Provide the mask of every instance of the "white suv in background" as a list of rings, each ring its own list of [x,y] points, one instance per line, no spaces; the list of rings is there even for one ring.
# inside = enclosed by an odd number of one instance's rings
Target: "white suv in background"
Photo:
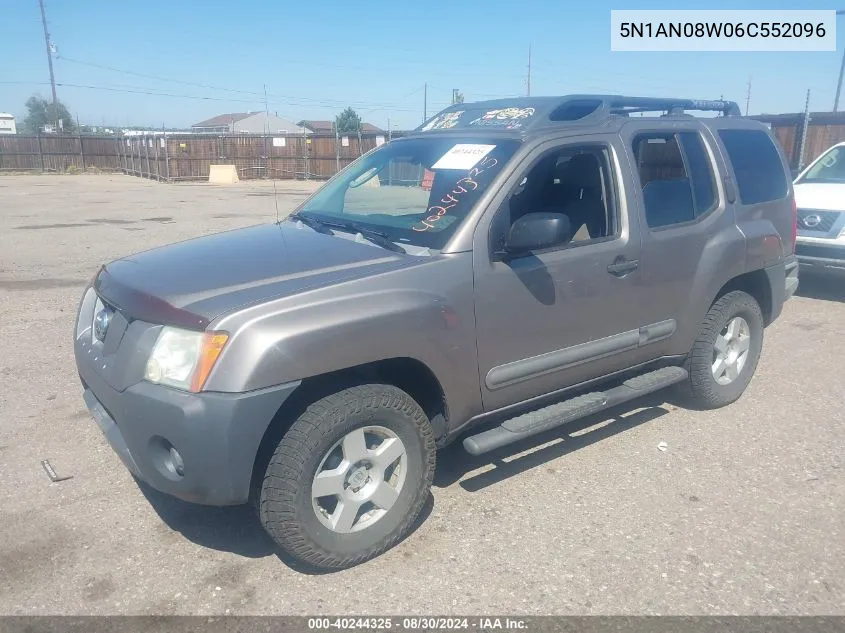
[[[796,255],[800,265],[801,274],[818,272],[838,274],[845,277],[845,143],[840,143],[831,147],[801,172],[794,182],[794,189],[798,217],[797,221],[798,233],[796,248]]]

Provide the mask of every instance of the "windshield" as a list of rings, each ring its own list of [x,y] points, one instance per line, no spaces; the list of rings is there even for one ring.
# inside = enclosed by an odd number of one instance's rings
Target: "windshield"
[[[364,156],[327,184],[299,209],[299,213],[317,219],[338,220],[385,234],[391,241],[436,249],[442,248],[519,146],[519,141],[511,139],[470,139],[429,137],[394,141]]]
[[[799,179],[798,183],[845,183],[845,147],[834,147],[821,157],[806,173],[803,177]]]

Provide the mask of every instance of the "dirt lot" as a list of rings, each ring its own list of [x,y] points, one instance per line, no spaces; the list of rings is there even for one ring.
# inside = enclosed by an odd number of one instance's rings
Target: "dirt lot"
[[[457,446],[440,454],[433,496],[416,531],[393,551],[357,568],[334,574],[307,575],[281,560],[246,508],[199,508],[138,488],[86,413],[72,356],[71,331],[81,289],[102,262],[159,244],[274,219],[275,213],[270,183],[245,183],[237,186],[165,185],[124,176],[74,177],[0,176],[0,566],[0,614],[202,613],[287,614],[470,614],[494,612],[576,614],[845,614],[845,483],[844,430],[845,286],[804,282],[800,296],[789,302],[781,319],[767,331],[762,362],[748,393],[735,405],[713,413],[689,412],[662,400],[665,395],[541,438],[536,443],[473,460]],[[279,210],[285,215],[309,189],[308,182],[279,184]],[[70,480],[51,484],[40,463],[44,458]]]

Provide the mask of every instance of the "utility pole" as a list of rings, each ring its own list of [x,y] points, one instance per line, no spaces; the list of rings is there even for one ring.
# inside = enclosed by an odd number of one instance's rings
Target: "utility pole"
[[[59,130],[58,119],[57,98],[55,81],[52,58],[52,45],[47,27],[46,17],[43,0],[39,0],[42,22],[48,59],[49,72],[52,92],[52,98],[55,130],[58,135],[58,128]]]
[[[424,85],[424,102],[423,121],[424,123],[427,119],[427,81]]]
[[[745,116],[749,116],[749,110],[751,95],[752,83],[752,79],[750,76],[747,85],[747,91],[745,111]]]
[[[527,96],[531,96],[531,46],[529,43],[528,60],[527,86]]]
[[[810,112],[809,108],[810,98],[810,90],[808,89],[806,98],[799,151],[798,164],[797,166],[799,171],[803,169],[804,165],[804,159],[806,142],[810,120]]]
[[[843,56],[839,74],[833,109],[834,112],[838,111],[840,96],[842,88],[843,80],[843,75],[845,75],[845,52],[843,52]],[[845,14],[845,10],[836,11],[836,16]]]

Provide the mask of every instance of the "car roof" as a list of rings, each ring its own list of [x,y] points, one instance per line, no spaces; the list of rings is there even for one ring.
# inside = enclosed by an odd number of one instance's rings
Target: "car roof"
[[[656,115],[645,119],[665,121],[687,120],[691,118],[689,111],[715,112],[725,117],[741,117],[739,107],[735,102],[719,100],[697,100],[674,98],[636,97],[613,95],[575,94],[555,97],[522,97],[455,104],[450,106],[428,119],[410,135],[415,137],[419,135],[460,133],[464,136],[488,136],[492,133],[498,136],[521,138],[545,134],[564,128],[592,126],[619,126],[633,114]],[[699,119],[705,123],[714,119],[710,117]]]

